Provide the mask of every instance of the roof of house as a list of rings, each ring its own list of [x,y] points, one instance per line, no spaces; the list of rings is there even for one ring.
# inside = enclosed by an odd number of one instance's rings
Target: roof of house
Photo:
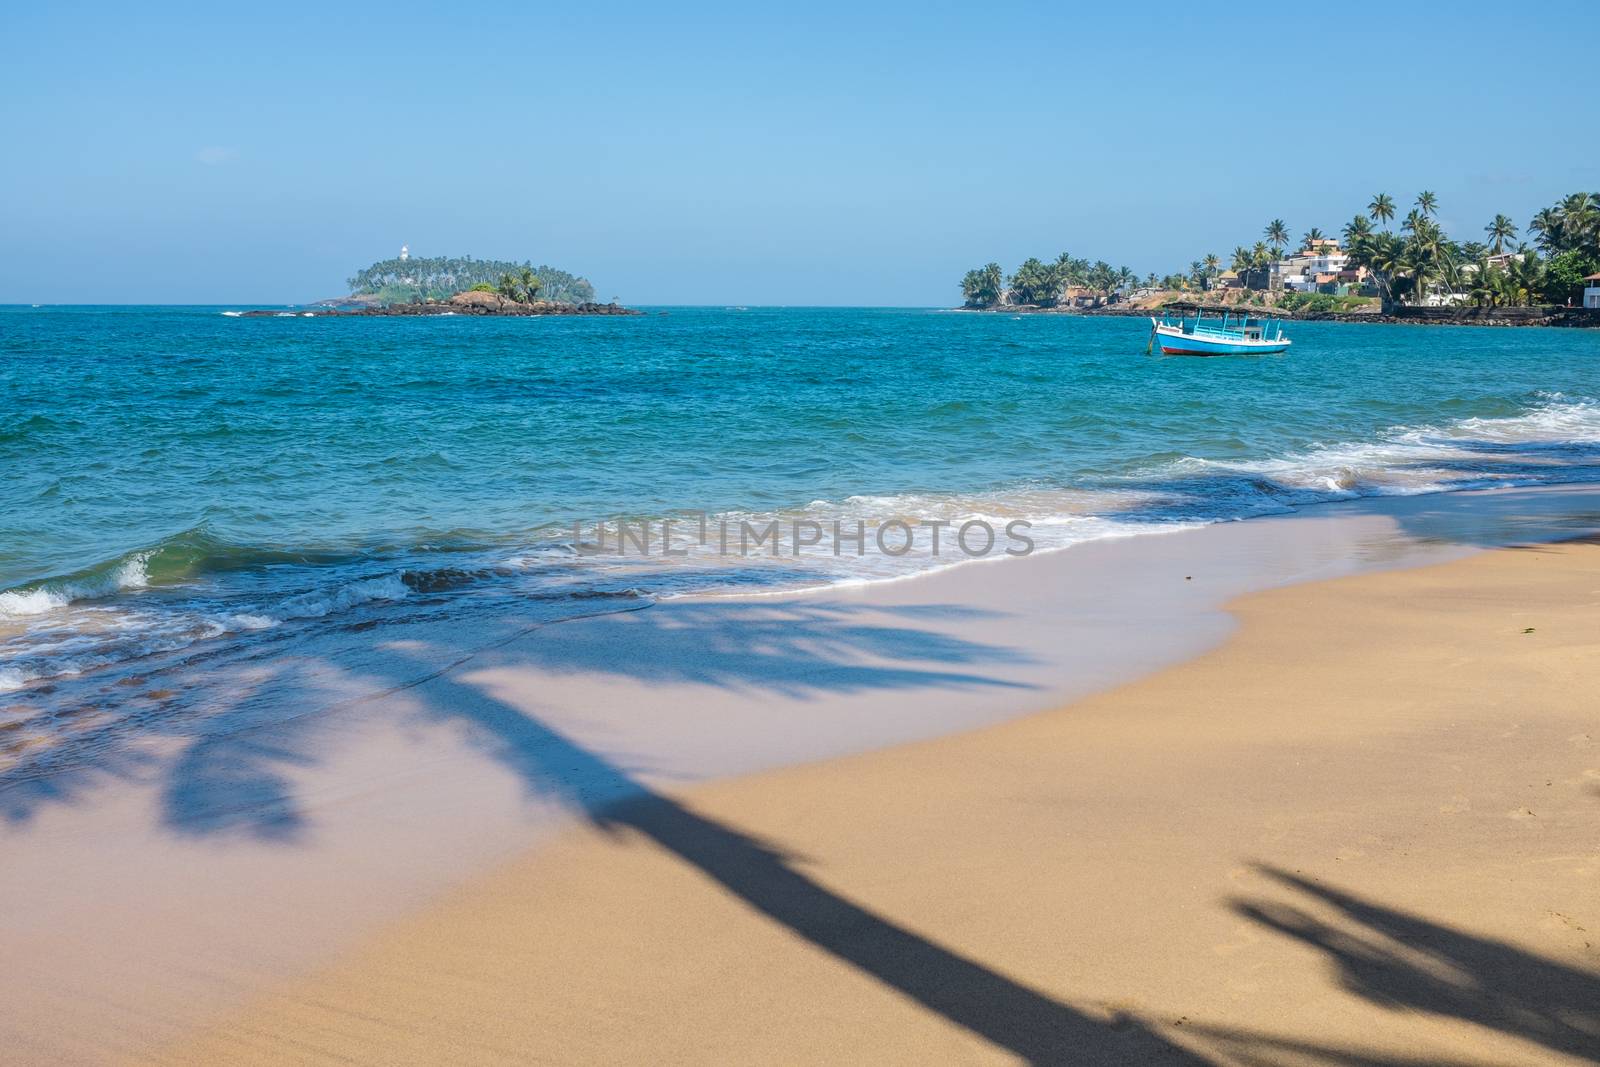
[[[1584,277],[1582,280],[1587,281],[1593,281],[1600,280],[1600,272],[1598,272]]]

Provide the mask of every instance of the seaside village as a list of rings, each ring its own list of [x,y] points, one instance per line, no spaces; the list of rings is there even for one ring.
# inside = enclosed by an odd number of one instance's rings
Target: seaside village
[[[1375,297],[1379,295],[1375,278],[1367,267],[1355,265],[1336,237],[1309,238],[1302,248],[1287,256],[1260,267],[1221,271],[1210,283],[1209,288],[1224,290],[1232,289],[1321,293],[1329,295]],[[1421,302],[1424,306],[1446,306],[1467,301],[1467,294],[1452,293],[1441,287],[1434,287]],[[1523,252],[1506,251],[1487,256],[1485,262],[1490,269],[1504,270],[1509,264],[1522,260]],[[1467,264],[1464,269],[1470,271],[1476,269],[1477,264]]]
[[[1305,240],[1301,248],[1283,257],[1261,265],[1222,270],[1201,279],[1200,288],[1222,295],[1232,291],[1314,294],[1378,298],[1378,284],[1370,268],[1353,263],[1337,237],[1313,237]],[[1068,288],[1065,305],[1083,309],[1126,301],[1138,302],[1171,294],[1169,286],[1147,284],[1104,293],[1081,287]],[[1432,308],[1470,303],[1469,294],[1451,291],[1443,285],[1432,285],[1419,303]],[[1490,270],[1504,270],[1523,258],[1524,253],[1510,250],[1486,256],[1483,263]],[[1595,288],[1592,297],[1600,307],[1600,288]],[[1478,264],[1465,264],[1464,272],[1476,271]]]
[[[1295,312],[1388,313],[1400,307],[1445,311],[1460,307],[1574,310],[1564,321],[1594,324],[1587,312],[1600,309],[1600,193],[1576,192],[1537,212],[1522,229],[1506,214],[1496,214],[1477,240],[1453,241],[1437,220],[1439,201],[1435,192],[1418,192],[1414,207],[1391,229],[1399,211],[1394,198],[1380,192],[1334,236],[1314,227],[1295,243],[1283,218],[1272,218],[1253,245],[1237,245],[1227,259],[1211,253],[1172,274],[1141,276],[1128,268],[1062,254],[1050,261],[1029,257],[1008,276],[996,261],[966,272],[960,283],[965,307],[973,309],[1085,310],[1120,304],[1142,311],[1205,293],[1207,301]]]

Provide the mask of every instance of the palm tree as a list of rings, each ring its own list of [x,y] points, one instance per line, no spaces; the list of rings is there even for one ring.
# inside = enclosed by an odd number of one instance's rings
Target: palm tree
[[[1416,206],[1423,216],[1430,217],[1437,213],[1437,197],[1433,192],[1424,190],[1416,197]]]
[[[1600,195],[1579,192],[1569,195],[1557,205],[1555,212],[1561,223],[1555,239],[1555,251],[1587,250],[1592,254],[1600,254]]]
[[[530,303],[534,301],[541,287],[541,281],[528,266],[521,270],[518,282],[526,302]]]
[[[1370,270],[1379,290],[1382,309],[1385,314],[1391,313],[1396,303],[1394,287],[1403,269],[1402,254],[1406,243],[1386,231],[1366,238],[1351,249],[1351,261],[1358,266],[1365,266]]]
[[[1486,234],[1490,237],[1494,254],[1498,255],[1502,253],[1504,241],[1517,237],[1517,228],[1509,217],[1503,214],[1497,214],[1492,221],[1485,229]]]
[[[1497,289],[1510,306],[1530,306],[1544,284],[1545,267],[1534,252],[1529,251],[1520,258],[1511,260],[1497,278]]]
[[[1386,194],[1380,193],[1375,196],[1368,206],[1368,213],[1372,220],[1386,225],[1395,215],[1395,208],[1393,200]]]
[[[1253,247],[1251,251],[1252,261],[1252,266],[1261,267],[1266,265],[1271,261],[1272,257],[1266,244],[1258,241]]]
[[[1275,217],[1265,228],[1264,235],[1273,248],[1274,258],[1281,257],[1283,249],[1289,240],[1289,232],[1283,220]]]
[[[1370,235],[1372,231],[1371,224],[1365,215],[1356,215],[1342,230],[1348,246]]]
[[[997,263],[991,262],[984,267],[968,271],[961,282],[965,305],[971,307],[991,307],[999,303],[1003,292],[1003,271]]]
[[[1251,251],[1241,246],[1236,246],[1232,253],[1232,257],[1230,269],[1241,273],[1253,267],[1253,259]]]
[[[1553,208],[1544,208],[1535,215],[1528,225],[1529,232],[1539,235],[1537,239],[1539,245],[1549,252],[1556,251],[1561,243],[1563,226],[1560,210]]]
[[[1003,270],[997,262],[990,261],[981,270],[983,290],[989,304],[999,303],[1003,295]]]

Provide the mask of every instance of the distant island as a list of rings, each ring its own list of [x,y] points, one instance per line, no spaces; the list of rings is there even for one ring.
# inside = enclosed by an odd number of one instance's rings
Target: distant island
[[[1283,219],[1272,219],[1253,246],[1236,246],[1227,267],[1215,253],[1194,261],[1186,271],[1140,277],[1130,269],[1062,254],[1050,262],[1030,257],[1008,276],[996,262],[967,272],[961,282],[964,310],[1143,314],[1179,304],[1256,309],[1283,316],[1378,321],[1461,322],[1514,325],[1600,325],[1600,193],[1575,193],[1538,212],[1526,228],[1537,244],[1517,243],[1518,227],[1508,216],[1499,213],[1484,228],[1485,241],[1454,241],[1438,225],[1438,196],[1423,190],[1394,233],[1387,226],[1398,215],[1394,199],[1381,192],[1334,237],[1313,226],[1296,245]]]
[[[510,316],[562,315],[633,315],[641,313],[614,303],[596,304],[594,286],[586,279],[550,266],[463,257],[414,257],[404,245],[398,256],[371,264],[347,280],[350,296],[320,301],[314,309],[294,312],[260,310],[241,313],[251,317],[323,316],[499,315]]]
[[[589,280],[547,265],[532,266],[531,261],[521,262],[476,259],[472,257],[419,257],[410,255],[408,248],[403,247],[399,256],[373,263],[346,280],[352,296],[387,305],[447,300],[454,295],[471,289],[500,291],[503,295],[533,297],[557,303],[586,304],[595,302],[595,289]]]

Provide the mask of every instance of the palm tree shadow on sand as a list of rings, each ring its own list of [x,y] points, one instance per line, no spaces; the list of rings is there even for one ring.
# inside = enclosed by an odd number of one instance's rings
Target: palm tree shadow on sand
[[[1393,908],[1268,865],[1257,865],[1256,870],[1333,915],[1327,920],[1302,907],[1268,900],[1232,900],[1231,907],[1238,915],[1319,950],[1336,966],[1340,986],[1354,995],[1387,1007],[1459,1019],[1537,1044],[1556,1052],[1600,1063],[1600,974],[1541,957],[1502,941],[1485,938]]]
[[[1061,1064],[1290,1064],[1371,1067],[1451,1063],[1324,1046],[1283,1036],[1191,1023],[1182,1026],[1180,1044],[1173,1029],[1131,1013],[1106,1017],[1063,1002],[877,914],[807,876],[785,851],[695,811],[460,675],[463,668],[494,666],[494,644],[441,666],[389,644],[367,668],[389,693],[406,690],[424,719],[455,727],[486,757],[511,772],[529,793],[553,798],[607,834],[640,836],[702,873],[753,909],[815,947],[963,1029],[1027,1062]],[[1336,909],[1365,932],[1352,935],[1298,909],[1267,901],[1234,901],[1237,913],[1320,948],[1337,962],[1346,988],[1367,999],[1466,1020],[1573,1055],[1594,1057],[1600,1038],[1600,978],[1265,867],[1274,879]],[[618,672],[649,681],[681,680],[790,694],[936,685],[971,687],[1008,683],[975,671],[915,670],[905,662],[875,667],[840,662],[841,653],[868,643],[882,658],[940,663],[1016,662],[1007,650],[887,628],[875,633],[815,612],[803,620],[782,618],[760,633],[771,646],[765,656],[703,655],[639,660],[590,649],[582,670]],[[282,768],[316,760],[316,715],[259,734],[247,702],[217,735],[193,740],[180,757],[162,768],[166,826],[183,835],[242,835],[288,847],[298,839],[307,822]],[[665,643],[733,640],[722,609],[708,609],[688,634],[674,633]],[[13,792],[10,818],[25,818],[39,802],[77,800],[88,781],[72,789]],[[547,655],[564,663],[583,649],[553,646]],[[1444,976],[1418,953],[1446,959],[1453,970]]]
[[[700,871],[761,914],[819,948],[950,1021],[1031,1063],[1204,1064],[1210,1062],[1167,1040],[1141,1020],[1126,1015],[1103,1022],[923,937],[819,884],[795,867],[791,855],[694,811],[669,796],[653,791],[601,756],[575,744],[534,717],[454,678],[434,681],[439,688],[425,715],[466,727],[474,742],[487,754],[516,773],[530,791],[555,795],[609,834],[637,833]]]
[[[424,714],[463,727],[485,753],[516,773],[530,791],[553,794],[607,834],[638,834],[707,876],[755,910],[820,949],[958,1026],[1028,1062],[1056,1064],[1301,1064],[1322,1067],[1446,1067],[1462,1061],[1341,1048],[1249,1030],[1188,1023],[1180,1045],[1151,1020],[1125,1012],[1106,1019],[1065,1003],[907,929],[818,883],[794,866],[794,857],[649,788],[603,757],[581,747],[533,717],[465,682],[448,677]],[[1600,977],[1316,885],[1270,868],[1262,869],[1280,881],[1342,907],[1350,918],[1368,923],[1375,933],[1403,940],[1421,952],[1444,953],[1454,960],[1466,985],[1485,992],[1465,997],[1426,966],[1397,955],[1361,971],[1362,955],[1350,961],[1363,980],[1346,986],[1361,995],[1467,1020],[1574,1054],[1594,1053],[1600,1029]],[[1309,929],[1265,904],[1234,902],[1235,911],[1288,932]],[[1530,1008],[1544,1021],[1529,1021]]]

